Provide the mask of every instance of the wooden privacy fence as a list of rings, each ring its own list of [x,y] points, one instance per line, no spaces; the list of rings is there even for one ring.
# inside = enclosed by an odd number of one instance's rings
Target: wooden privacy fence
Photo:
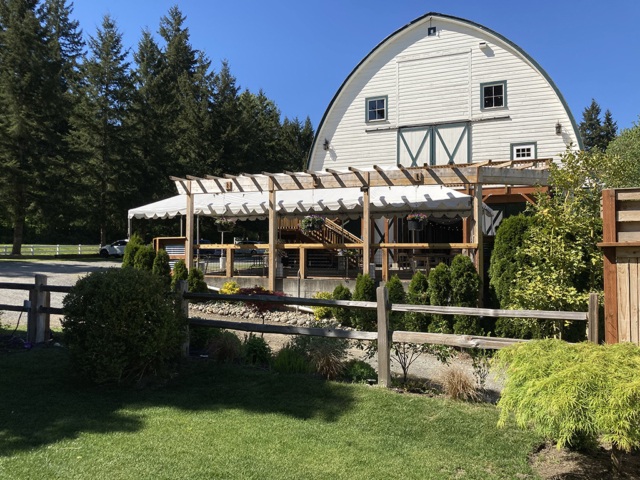
[[[598,294],[592,293],[589,297],[589,307],[587,312],[568,312],[529,310],[511,310],[420,305],[389,304],[387,287],[379,287],[376,292],[377,302],[316,299],[267,295],[229,295],[197,293],[187,293],[188,285],[186,281],[179,281],[178,290],[182,297],[182,307],[185,314],[189,315],[189,300],[237,301],[286,305],[334,307],[377,311],[377,332],[354,331],[342,329],[301,327],[284,325],[272,325],[189,318],[189,324],[249,332],[317,336],[370,341],[378,340],[378,362],[380,384],[390,386],[390,351],[392,343],[437,344],[466,348],[499,349],[524,341],[520,339],[464,335],[398,331],[389,331],[389,315],[391,311],[437,314],[537,319],[567,321],[587,321],[587,339],[598,344]],[[0,289],[17,289],[29,291],[29,305],[21,306],[0,304],[0,310],[28,312],[28,340],[40,344],[50,338],[49,315],[54,314],[64,315],[63,309],[50,307],[50,292],[68,293],[72,287],[47,285],[47,276],[36,275],[34,283],[0,283]],[[187,356],[189,344],[187,339],[183,352]]]

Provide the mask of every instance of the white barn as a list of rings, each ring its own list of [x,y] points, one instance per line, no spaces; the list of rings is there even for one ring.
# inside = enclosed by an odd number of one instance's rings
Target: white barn
[[[336,92],[319,124],[308,162],[308,169],[316,171],[328,168],[367,167],[396,165],[413,166],[469,163],[490,160],[556,158],[571,144],[581,149],[581,141],[575,120],[560,91],[542,67],[521,48],[495,31],[471,21],[438,13],[428,13],[399,29],[383,40],[356,66]]]

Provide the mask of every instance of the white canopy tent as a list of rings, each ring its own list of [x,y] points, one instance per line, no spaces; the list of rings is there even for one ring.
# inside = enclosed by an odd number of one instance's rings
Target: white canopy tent
[[[421,212],[436,218],[447,218],[466,217],[472,214],[473,204],[473,197],[453,189],[435,185],[375,187],[370,189],[370,213],[373,218],[400,216],[404,216],[412,212]],[[363,212],[363,195],[359,188],[342,188],[338,189],[296,190],[276,192],[277,215],[287,218],[294,218],[312,214],[329,215],[343,219],[360,217]],[[199,194],[194,195],[194,215],[231,217],[242,220],[268,219],[269,196],[268,192],[235,193]],[[161,201],[129,210],[128,217],[153,219],[170,218],[187,213],[187,197],[182,194]],[[490,218],[494,213],[489,207],[483,205],[485,216]]]

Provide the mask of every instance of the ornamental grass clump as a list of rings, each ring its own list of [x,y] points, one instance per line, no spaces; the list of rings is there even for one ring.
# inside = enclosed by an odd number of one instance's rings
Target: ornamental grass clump
[[[495,371],[503,372],[506,377],[506,383],[499,402],[500,415],[499,426],[505,426],[513,413],[517,424],[523,428],[531,425],[545,437],[557,441],[557,447],[589,445],[597,444],[599,437],[604,442],[612,445],[612,458],[614,469],[618,470],[622,450],[627,452],[640,447],[640,348],[630,343],[623,343],[611,345],[598,345],[588,342],[573,344],[553,339],[548,339],[517,344],[497,352],[492,363]]]

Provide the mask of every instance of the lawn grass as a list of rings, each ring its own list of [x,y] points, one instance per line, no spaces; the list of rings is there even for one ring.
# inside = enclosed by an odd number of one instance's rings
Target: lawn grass
[[[233,365],[216,365],[204,360],[189,360],[182,366],[180,375],[166,385],[138,390],[92,387],[70,377],[65,350],[57,348],[43,348],[0,356],[0,479],[52,478],[76,479],[201,479],[224,478],[286,479],[316,478],[347,479],[403,478],[442,479],[460,478],[473,479],[517,478],[518,473],[536,478],[527,461],[527,456],[541,440],[533,433],[512,428],[497,429],[498,412],[494,406],[460,403],[441,399],[406,395],[367,386],[327,382],[307,376],[281,375]]]

